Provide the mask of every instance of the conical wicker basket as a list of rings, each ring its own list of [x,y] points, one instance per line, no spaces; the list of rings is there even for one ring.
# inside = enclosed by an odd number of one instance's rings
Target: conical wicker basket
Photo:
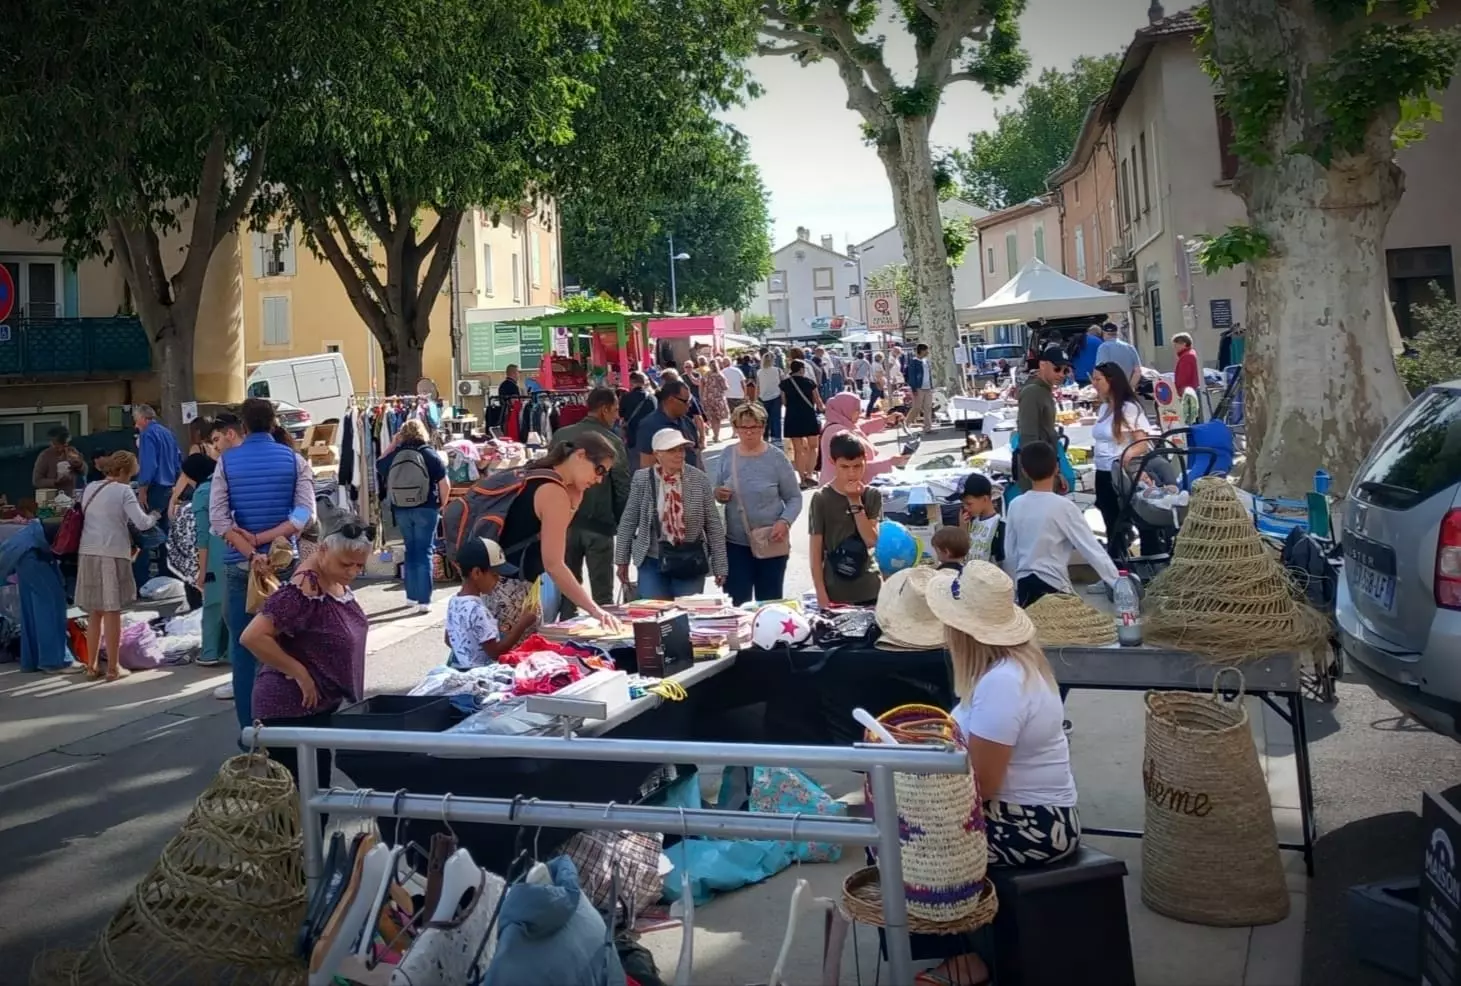
[[[1117,642],[1117,633],[1113,616],[1101,612],[1073,594],[1059,593],[1046,595],[1024,610],[1036,628],[1038,642],[1044,646],[1072,646],[1077,645],[1102,646]]]
[[[83,953],[52,953],[39,960],[30,980],[34,986],[161,986],[226,983],[230,986],[292,986],[306,982],[306,968],[294,953],[294,943],[305,909],[305,888],[296,789],[288,770],[261,754],[237,756],[223,763],[213,783],[199,798],[179,833],[166,845],[153,869],[135,888],[95,943]]]
[[[1237,676],[1237,699],[1227,703],[1218,695],[1216,682],[1211,695],[1176,692],[1147,692],[1144,765],[1145,819],[1142,852],[1142,901],[1154,911],[1189,923],[1225,927],[1270,924],[1286,917],[1290,906],[1267,785],[1259,762],[1243,697],[1241,673],[1231,667],[1219,673],[1219,680],[1229,672]]]
[[[1221,478],[1203,478],[1194,484],[1186,518],[1175,540],[1171,564],[1147,586],[1143,609],[1145,639],[1199,653],[1221,662],[1240,662],[1275,653],[1296,651],[1307,653],[1323,644],[1328,634],[1328,619],[1301,600],[1277,556],[1266,546],[1231,484]]]
[[[971,771],[954,774],[893,774],[901,841],[901,856],[908,915],[921,929],[949,933],[973,930],[992,922],[998,907],[993,883],[986,879],[988,848],[982,807]],[[965,742],[949,714],[933,706],[907,705],[891,710],[878,718],[901,744],[965,749]],[[882,923],[873,916],[882,912],[875,878],[850,880],[844,887],[844,905],[870,923]],[[877,812],[869,785],[865,785],[866,801]],[[864,741],[874,743],[880,740],[869,731]]]

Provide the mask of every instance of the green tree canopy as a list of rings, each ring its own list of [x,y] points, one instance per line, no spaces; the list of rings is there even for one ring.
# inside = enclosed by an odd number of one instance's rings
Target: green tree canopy
[[[669,238],[673,236],[675,253],[689,253],[689,259],[676,263],[677,304],[682,311],[708,311],[744,307],[771,267],[767,195],[756,167],[751,163],[742,139],[728,127],[708,120],[673,143],[652,171],[657,177],[655,184],[641,187],[632,198],[591,195],[565,200],[563,226],[565,271],[587,288],[606,292],[639,311],[662,311],[670,308],[669,273]]]
[[[62,241],[70,257],[107,256],[118,265],[158,358],[163,419],[180,431],[182,402],[193,399],[195,328],[208,263],[218,245],[235,229],[259,186],[270,139],[300,95],[300,79],[310,73],[327,23],[315,5],[243,0],[227,4],[198,0],[29,0],[6,5],[5,31],[10,39],[0,59],[0,215],[35,227],[44,238]]]
[[[995,129],[974,133],[966,150],[955,150],[953,157],[963,185],[963,196],[986,209],[999,210],[1046,193],[1046,177],[1069,159],[1091,103],[1109,90],[1120,62],[1118,54],[1099,57],[1082,56],[1066,71],[1047,69],[1025,88],[1016,107],[998,114]]]

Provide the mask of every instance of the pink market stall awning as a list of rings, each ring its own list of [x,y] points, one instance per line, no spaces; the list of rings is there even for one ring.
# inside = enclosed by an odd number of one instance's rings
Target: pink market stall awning
[[[651,319],[648,323],[650,338],[654,340],[684,338],[699,336],[712,336],[718,347],[725,331],[725,318],[719,314],[705,316],[676,316]]]

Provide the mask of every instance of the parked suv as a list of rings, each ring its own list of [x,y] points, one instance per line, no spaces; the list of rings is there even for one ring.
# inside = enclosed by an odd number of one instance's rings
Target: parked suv
[[[1387,429],[1358,472],[1343,510],[1342,535],[1345,563],[1335,606],[1345,664],[1357,671],[1375,691],[1400,710],[1434,731],[1461,741],[1461,380],[1429,388]]]

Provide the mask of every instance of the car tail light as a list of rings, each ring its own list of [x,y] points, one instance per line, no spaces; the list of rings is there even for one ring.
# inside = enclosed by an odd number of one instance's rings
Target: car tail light
[[[1440,527],[1435,567],[1434,593],[1437,607],[1461,611],[1461,509],[1453,509],[1446,514]]]

